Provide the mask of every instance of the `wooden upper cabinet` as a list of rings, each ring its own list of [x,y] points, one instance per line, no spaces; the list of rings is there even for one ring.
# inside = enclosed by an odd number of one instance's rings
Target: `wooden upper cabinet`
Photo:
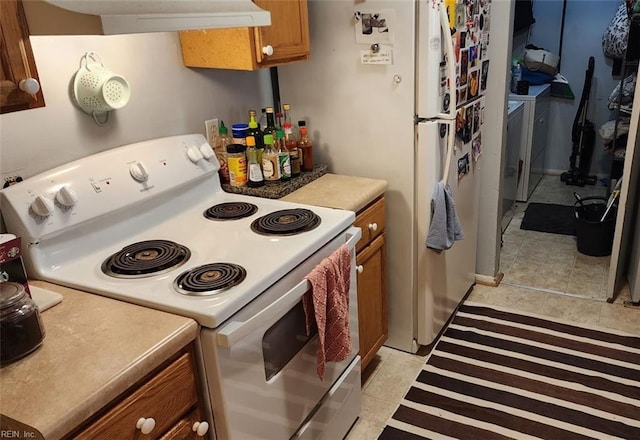
[[[40,83],[30,43],[28,27],[21,1],[11,0],[2,0],[0,19],[1,46],[0,51],[2,64],[0,82],[0,113],[4,113],[41,107],[45,105],[41,89],[33,96],[19,89],[20,80],[32,78]]]
[[[271,13],[271,26],[190,31],[180,32],[180,36],[184,65],[190,67],[218,68],[242,70],[254,70],[308,59],[310,54],[307,0],[253,0],[255,4]]]

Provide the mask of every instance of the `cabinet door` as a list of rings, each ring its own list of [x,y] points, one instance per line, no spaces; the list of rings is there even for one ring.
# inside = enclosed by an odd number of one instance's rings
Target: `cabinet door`
[[[388,335],[387,305],[386,294],[386,275],[385,271],[386,249],[384,235],[380,235],[362,252],[357,255],[357,265],[362,266],[362,270],[358,269],[358,307],[360,350],[360,355],[362,359],[362,369],[366,367],[386,340]]]
[[[254,28],[256,43],[256,62],[263,67],[301,59],[305,59],[309,56],[310,50],[307,4],[306,0],[287,1],[277,0],[254,0],[255,4],[266,10],[270,11],[273,25]],[[265,56],[264,51],[268,45],[273,49],[273,55]]]
[[[308,21],[307,0],[255,0],[256,4],[271,13],[271,26],[185,31],[179,32],[184,65],[189,67],[218,68],[242,70],[254,70],[308,59],[310,52]]]
[[[180,420],[181,416],[197,405],[197,390],[192,357],[190,353],[186,353],[135,391],[80,433],[72,438],[79,440],[86,439],[108,439],[131,440],[142,438],[157,438]],[[153,418],[155,422],[155,427],[149,435],[143,435],[136,425],[139,418]]]
[[[34,96],[20,90],[19,84],[22,79],[32,78],[40,83],[30,43],[27,23],[21,1],[11,0],[2,1],[2,12],[0,16],[0,24],[1,44],[0,48],[2,63],[0,82],[0,113],[4,113],[41,107],[45,105],[41,89]]]

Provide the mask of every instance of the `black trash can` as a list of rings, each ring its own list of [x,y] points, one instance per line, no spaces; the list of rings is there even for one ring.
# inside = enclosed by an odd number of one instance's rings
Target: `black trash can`
[[[611,254],[613,240],[615,228],[617,205],[612,206],[605,219],[601,221],[602,216],[606,210],[607,198],[594,196],[582,198],[575,203],[576,227],[577,248],[580,253],[591,256],[606,256]]]

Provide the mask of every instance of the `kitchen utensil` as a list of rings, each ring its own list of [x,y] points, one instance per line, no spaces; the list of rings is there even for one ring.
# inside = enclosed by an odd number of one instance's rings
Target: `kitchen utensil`
[[[108,120],[110,111],[122,108],[128,103],[130,96],[130,85],[123,76],[115,74],[105,67],[97,53],[88,51],[81,59],[79,69],[75,75],[73,86],[73,93],[76,104],[85,112],[91,115],[98,125],[104,125]]]

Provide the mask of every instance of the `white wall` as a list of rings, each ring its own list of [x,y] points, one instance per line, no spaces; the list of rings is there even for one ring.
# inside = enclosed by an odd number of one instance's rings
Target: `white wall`
[[[147,139],[194,132],[205,133],[204,120],[216,117],[223,119],[228,126],[233,122],[245,122],[249,108],[262,108],[271,95],[267,72],[244,72],[210,69],[191,69],[183,66],[177,32],[115,36],[46,36],[30,37],[46,104],[44,108],[4,114],[0,118],[0,170],[3,178],[17,173],[25,178],[75,159],[110,148]],[[91,117],[74,106],[69,94],[69,88],[82,56],[87,51],[97,51],[107,68],[126,77],[131,86],[131,99],[127,106],[111,113],[110,121],[104,126],[97,126]]]

